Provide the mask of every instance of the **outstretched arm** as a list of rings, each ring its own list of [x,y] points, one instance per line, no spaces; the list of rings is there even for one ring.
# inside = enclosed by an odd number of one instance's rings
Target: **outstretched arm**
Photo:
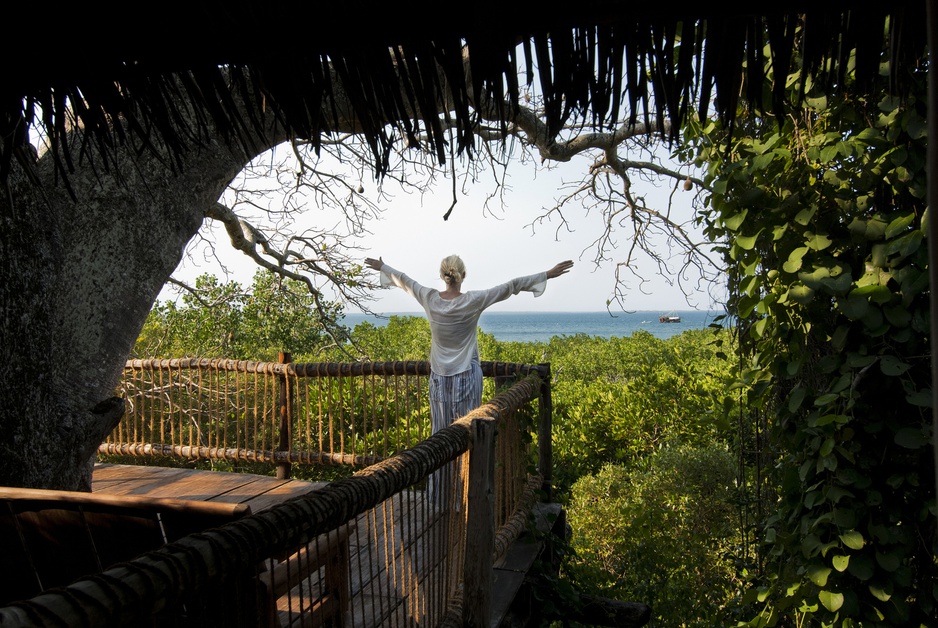
[[[573,264],[572,260],[568,260],[557,264],[554,267],[547,271],[547,278],[550,279],[556,278],[568,272],[572,268]]]
[[[377,259],[371,258],[366,258],[364,262],[367,267],[380,273],[380,283],[382,287],[396,286],[404,290],[413,296],[423,305],[425,304],[429,294],[432,290],[421,285],[403,273],[384,263],[382,257]]]

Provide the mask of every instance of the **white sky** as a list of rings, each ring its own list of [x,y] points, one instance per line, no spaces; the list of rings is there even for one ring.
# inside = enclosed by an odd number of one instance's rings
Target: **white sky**
[[[422,196],[399,193],[384,209],[381,219],[366,225],[372,233],[360,239],[361,257],[383,257],[384,261],[425,285],[442,287],[438,276],[439,260],[452,253],[460,255],[468,267],[463,289],[486,288],[517,276],[543,271],[568,258],[576,263],[571,272],[548,283],[547,291],[539,298],[524,292],[492,307],[492,311],[603,311],[613,292],[615,264],[608,261],[597,267],[591,245],[601,232],[600,216],[576,205],[564,211],[575,231],[557,231],[558,223],[530,226],[563,193],[562,186],[584,172],[590,161],[580,158],[553,171],[536,173],[530,164],[509,165],[509,189],[504,196],[504,210],[496,200],[487,211],[483,205],[494,184],[477,183],[463,194],[447,222],[442,217],[450,205],[452,194],[451,181],[441,181],[438,188]],[[650,282],[640,291],[637,280],[629,277],[625,309],[662,311],[708,308],[711,302],[704,291],[693,295],[690,306],[680,288],[655,275],[651,261],[642,260],[642,270]],[[231,278],[249,286],[256,267],[244,255],[232,251],[223,232],[203,226],[203,234],[216,242],[216,253],[232,274]],[[420,308],[405,292],[393,288],[376,291],[372,308],[376,313],[415,312]],[[206,272],[225,277],[219,265],[208,262],[198,253],[183,261],[174,276],[186,281]],[[656,190],[636,181],[651,204],[663,209],[671,190]],[[692,192],[676,192],[672,211],[690,217]],[[613,256],[620,260],[628,242],[621,241]],[[315,220],[314,211],[301,220]],[[165,289],[160,299],[172,298]]]

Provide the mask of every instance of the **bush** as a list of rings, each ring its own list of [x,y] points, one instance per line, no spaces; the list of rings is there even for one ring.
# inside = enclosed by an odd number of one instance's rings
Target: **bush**
[[[733,564],[726,558],[737,543],[735,495],[736,460],[725,446],[711,444],[703,447],[670,446],[644,458],[631,469],[621,465],[605,465],[597,474],[581,477],[573,486],[569,518],[573,530],[572,547],[576,553],[565,567],[580,589],[616,599],[650,604],[656,624],[664,626],[710,626],[726,624],[737,588]]]

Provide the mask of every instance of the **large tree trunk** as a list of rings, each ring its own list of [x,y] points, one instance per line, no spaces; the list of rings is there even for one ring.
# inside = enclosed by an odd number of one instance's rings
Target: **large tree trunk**
[[[242,142],[224,143],[211,127],[199,132],[200,146],[191,146],[180,162],[169,156],[172,151],[116,147],[110,168],[104,168],[100,157],[93,163],[79,153],[82,144],[73,138],[71,157],[75,169],[67,177],[74,194],[69,194],[50,157],[36,159],[31,182],[16,163],[6,195],[0,190],[0,350],[0,485],[90,491],[91,472],[96,449],[122,416],[122,402],[114,396],[121,371],[157,295],[178,264],[186,246],[233,178],[257,155],[290,139],[270,110],[252,113],[261,119],[263,134],[250,134],[260,127],[246,125]],[[334,131],[359,132],[353,109],[348,106],[338,76],[333,76],[333,99],[326,109]],[[176,113],[185,111],[186,103],[177,103]]]
[[[114,397],[122,367],[157,295],[181,259],[186,244],[199,229],[207,208],[216,203],[225,187],[251,157],[211,142],[192,150],[176,174],[150,151],[135,157],[128,151],[119,149],[117,165],[103,173],[100,162],[92,166],[76,157],[76,169],[68,178],[76,196],[73,200],[54,172],[50,159],[38,158],[34,168],[41,186],[29,182],[17,171],[8,193],[0,199],[0,326],[0,485],[79,490],[90,490],[91,469],[98,445],[115,425],[122,412],[122,402]]]

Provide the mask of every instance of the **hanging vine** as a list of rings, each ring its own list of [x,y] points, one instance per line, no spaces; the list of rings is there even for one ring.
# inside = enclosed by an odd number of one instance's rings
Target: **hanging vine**
[[[763,521],[761,567],[754,572],[748,599],[758,609],[747,625],[932,626],[938,607],[934,463],[932,453],[926,192],[925,70],[908,74],[919,95],[900,102],[882,89],[853,94],[847,82],[836,94],[807,82],[807,103],[779,126],[776,121],[752,116],[729,137],[715,123],[692,123],[687,133],[700,165],[708,167],[707,185],[714,191],[701,218],[712,241],[726,243],[722,250],[733,295],[729,310],[738,322],[744,362],[740,377],[747,419],[756,428],[765,416],[769,437],[758,455],[773,457],[772,492],[761,496],[767,514]],[[800,76],[787,80],[793,91],[800,88]]]

